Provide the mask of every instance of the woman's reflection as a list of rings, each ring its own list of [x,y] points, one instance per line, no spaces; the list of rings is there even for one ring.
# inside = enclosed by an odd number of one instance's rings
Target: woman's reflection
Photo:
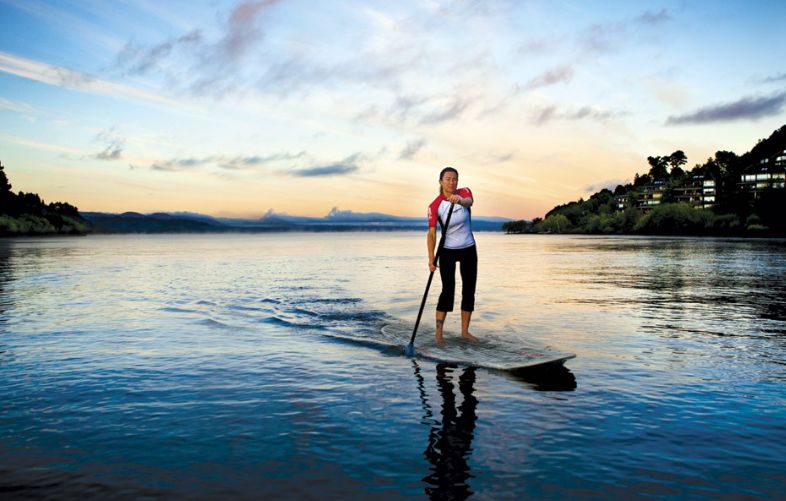
[[[436,365],[436,375],[437,385],[442,398],[442,420],[435,419],[425,391],[425,382],[417,362],[413,361],[415,373],[417,379],[424,411],[423,423],[430,425],[429,440],[424,455],[431,464],[430,474],[423,479],[427,486],[424,490],[430,499],[464,499],[473,494],[467,481],[472,477],[468,461],[472,450],[472,443],[477,418],[476,414],[477,400],[474,395],[475,369],[470,367],[463,369],[458,378],[458,387],[463,399],[457,408],[452,375],[456,367],[442,363]]]

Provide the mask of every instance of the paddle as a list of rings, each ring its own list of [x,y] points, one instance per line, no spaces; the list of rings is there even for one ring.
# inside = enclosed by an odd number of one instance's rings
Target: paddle
[[[427,283],[417,318],[409,344],[405,347],[405,355],[409,357],[414,356],[414,342],[428,294],[433,277],[435,271],[430,271],[429,277]],[[444,246],[446,234],[450,221],[455,203],[451,203],[447,218],[435,255],[433,263],[435,267],[437,266],[439,255]]]

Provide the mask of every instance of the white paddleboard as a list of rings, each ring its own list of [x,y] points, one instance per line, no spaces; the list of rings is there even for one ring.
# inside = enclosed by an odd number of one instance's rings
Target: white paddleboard
[[[556,351],[549,348],[540,347],[513,339],[502,339],[495,337],[477,335],[479,341],[469,341],[457,336],[445,335],[446,345],[442,346],[437,345],[433,333],[420,332],[415,341],[415,352],[419,357],[435,361],[507,371],[513,371],[552,364],[562,365],[565,361],[576,357],[575,354]],[[389,324],[382,327],[382,340],[384,344],[406,346],[410,340],[413,327],[406,324]]]

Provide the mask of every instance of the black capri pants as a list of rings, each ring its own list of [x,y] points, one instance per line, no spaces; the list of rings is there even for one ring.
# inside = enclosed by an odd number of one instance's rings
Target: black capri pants
[[[474,311],[474,307],[477,273],[477,254],[476,245],[461,249],[442,249],[439,258],[439,267],[442,284],[442,289],[437,306],[437,311],[448,312],[454,311],[455,277],[456,263],[460,261],[460,272],[462,283],[462,293],[461,310],[470,312]]]

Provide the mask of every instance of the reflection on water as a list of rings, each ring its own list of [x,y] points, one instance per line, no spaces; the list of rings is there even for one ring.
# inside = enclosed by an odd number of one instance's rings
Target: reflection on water
[[[371,349],[383,323],[414,320],[423,293],[422,233],[337,234],[135,236],[0,240],[0,373],[0,492],[32,497],[225,498],[400,498],[503,499],[783,497],[786,466],[786,246],[783,241],[645,238],[477,235],[483,247],[474,328],[477,334],[536,343],[579,355],[565,366],[513,374],[423,362],[414,363],[395,350]],[[459,335],[457,314],[446,325],[448,337]],[[433,311],[436,293],[426,308]]]
[[[11,280],[12,269],[11,268],[10,255],[11,251],[8,243],[0,238],[0,324],[7,322],[8,315],[11,304],[12,296],[6,292],[7,285]]]
[[[577,387],[577,383],[575,375],[566,367],[561,364],[551,364],[545,366],[521,369],[507,373],[513,379],[522,381],[531,385],[535,389],[539,391],[574,391]]]
[[[472,476],[468,460],[472,452],[472,443],[477,417],[476,410],[478,401],[474,395],[475,369],[471,367],[462,369],[458,378],[458,388],[463,400],[457,407],[452,376],[457,367],[439,362],[436,367],[436,379],[441,401],[441,416],[437,420],[429,403],[424,380],[417,362],[413,360],[413,365],[424,412],[422,422],[429,425],[428,444],[423,456],[430,462],[430,474],[422,479],[427,485],[424,491],[430,499],[466,499],[473,493],[468,482]]]

